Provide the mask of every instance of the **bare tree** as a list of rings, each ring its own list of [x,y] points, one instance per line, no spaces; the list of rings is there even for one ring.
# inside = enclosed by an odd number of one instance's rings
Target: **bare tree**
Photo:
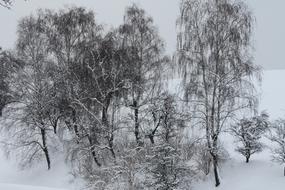
[[[98,120],[94,121],[93,115],[97,117],[99,113],[98,104],[95,99],[91,100],[89,96],[90,95],[91,97],[98,92],[90,86],[91,82],[89,76],[89,72],[86,67],[86,63],[88,64],[87,58],[85,59],[86,51],[89,52],[90,47],[94,48],[98,47],[98,41],[101,37],[100,30],[100,26],[96,24],[93,11],[87,11],[83,8],[77,8],[75,7],[57,12],[48,11],[40,11],[38,15],[43,15],[44,19],[42,19],[43,31],[48,40],[49,46],[49,54],[53,56],[53,60],[56,64],[54,75],[54,89],[58,98],[58,104],[62,117],[68,129],[72,132],[76,143],[82,142],[81,146],[86,147],[83,152],[90,154],[95,163],[99,166],[101,165],[96,154],[95,147],[98,141],[97,140],[96,134],[98,130]],[[92,112],[88,112],[90,107],[92,108]],[[91,94],[86,94],[93,90],[94,90]],[[89,107],[84,107],[87,103]]]
[[[183,130],[185,126],[186,118],[182,117],[184,116],[178,108],[178,106],[175,97],[167,92],[159,93],[156,97],[152,99],[149,105],[147,110],[145,110],[150,116],[145,118],[146,122],[144,125],[148,126],[146,135],[150,140],[151,144],[155,144],[155,137],[160,141],[165,141],[163,142],[169,143],[173,138],[177,137],[179,131]]]
[[[10,132],[13,142],[9,143],[18,149],[18,151],[23,153],[28,164],[36,158],[40,159],[42,154],[47,163],[47,168],[51,169],[51,160],[49,148],[49,132],[52,126],[50,116],[52,105],[54,98],[52,93],[53,84],[49,74],[48,67],[52,64],[47,57],[47,47],[46,38],[43,37],[39,29],[40,27],[40,21],[32,16],[30,16],[21,20],[18,29],[17,54],[18,58],[24,62],[24,67],[15,74],[12,82],[11,83],[11,88],[18,96],[15,100],[16,105],[12,106],[10,112],[12,123],[5,128]],[[20,150],[22,147],[24,151]]]
[[[252,29],[252,15],[245,3],[241,1],[221,0],[222,1],[212,0],[208,1],[190,0],[182,0],[180,8],[181,13],[178,22],[178,26],[179,32],[177,37],[178,41],[177,60],[180,66],[180,70],[184,79],[185,99],[190,102],[194,109],[192,117],[204,128],[209,152],[211,154],[216,185],[219,186],[220,182],[218,171],[218,146],[219,136],[222,131],[223,126],[231,120],[239,110],[247,108],[254,108],[256,100],[253,95],[254,87],[251,81],[251,76],[258,72],[258,68],[254,66],[251,60],[250,50]]]
[[[157,29],[154,25],[152,18],[147,15],[144,10],[140,8],[136,5],[132,5],[126,9],[124,20],[124,24],[120,27],[120,31],[123,38],[123,45],[128,52],[129,60],[129,69],[126,73],[129,80],[130,87],[127,95],[126,102],[127,107],[131,109],[133,113],[132,116],[134,124],[134,132],[137,143],[142,145],[142,134],[140,134],[140,110],[148,103],[159,84],[159,81],[161,69],[161,64],[166,61],[162,55],[164,45],[158,34]]]
[[[10,82],[12,80],[13,76],[18,70],[22,68],[23,64],[22,60],[17,59],[15,55],[13,53],[6,51],[2,51],[0,48],[0,117],[2,116],[2,112],[5,106],[15,101],[13,96],[16,96],[11,89]]]

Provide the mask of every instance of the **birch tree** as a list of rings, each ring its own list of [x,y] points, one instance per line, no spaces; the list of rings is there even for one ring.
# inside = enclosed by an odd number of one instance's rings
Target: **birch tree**
[[[130,87],[126,99],[126,106],[133,111],[132,118],[134,125],[134,133],[137,144],[142,144],[142,140],[143,134],[141,134],[140,118],[141,110],[149,101],[159,84],[159,81],[162,63],[166,61],[164,56],[162,54],[164,45],[160,37],[151,17],[147,15],[145,11],[134,4],[126,9],[123,25],[120,26],[120,32],[123,39],[122,44],[128,52],[129,59],[129,70],[125,72],[127,74]]]
[[[86,100],[86,87],[88,87],[90,81],[86,81],[86,85],[81,83],[84,79],[88,80],[87,71],[83,69],[85,52],[87,47],[98,47],[98,41],[101,37],[100,31],[100,27],[95,21],[94,13],[91,11],[87,11],[83,8],[78,7],[75,7],[55,12],[48,10],[39,12],[38,14],[43,16],[42,23],[43,32],[48,40],[49,49],[48,53],[52,56],[56,66],[54,76],[54,89],[58,98],[58,107],[60,107],[62,119],[73,136],[74,143],[83,143],[81,144],[76,144],[86,147],[83,152],[89,154],[96,165],[101,166],[95,151],[95,147],[97,142],[95,133],[98,129],[98,126],[92,117],[95,115],[97,116],[99,112],[98,105],[95,101],[91,101],[89,97]],[[89,108],[93,108],[92,112],[85,112],[88,111],[82,102],[88,103]],[[91,96],[96,93],[94,89],[93,94],[88,94]],[[80,139],[84,136],[84,140]],[[78,146],[73,146],[78,148]]]
[[[18,70],[22,68],[23,64],[23,62],[22,61],[17,59],[15,55],[11,52],[6,51],[2,51],[0,48],[0,117],[2,116],[2,112],[5,107],[6,106],[11,103],[15,101],[14,96],[16,96],[11,89],[11,82],[14,75]]]
[[[205,130],[205,137],[207,141],[207,147],[212,159],[216,187],[220,185],[220,180],[218,172],[218,146],[219,136],[223,128],[231,119],[235,117],[238,111],[247,108],[252,109],[256,104],[256,100],[254,96],[254,88],[251,78],[260,70],[252,63],[251,50],[251,42],[253,19],[252,15],[247,6],[244,2],[240,1],[223,0],[219,1],[215,0],[206,1],[194,0],[182,0],[180,7],[180,15],[177,26],[179,31],[177,37],[178,41],[177,60],[179,64],[181,73],[184,79],[185,99],[190,102],[194,110],[192,115]]]
[[[47,43],[39,29],[40,27],[40,23],[38,19],[32,16],[29,16],[21,20],[18,27],[17,56],[24,64],[23,68],[18,71],[14,76],[11,82],[11,88],[18,96],[14,101],[17,105],[11,107],[9,114],[11,117],[12,122],[5,127],[9,133],[9,137],[7,145],[12,145],[9,147],[13,150],[15,148],[22,158],[21,165],[31,164],[35,160],[45,159],[47,164],[47,168],[51,169],[51,153],[49,148],[51,144],[49,136],[52,126],[50,118],[54,97],[52,93],[53,84],[48,71],[49,65],[52,64],[47,57]]]

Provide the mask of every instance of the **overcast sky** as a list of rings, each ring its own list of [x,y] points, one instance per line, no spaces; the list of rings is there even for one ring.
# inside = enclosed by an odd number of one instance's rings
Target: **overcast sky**
[[[162,37],[166,42],[166,51],[170,54],[175,50],[176,44],[176,39],[175,22],[179,12],[179,0],[29,0],[25,2],[24,0],[15,0],[14,7],[10,10],[0,7],[0,21],[1,25],[0,30],[0,45],[4,48],[13,48],[16,38],[16,33],[17,23],[20,18],[33,12],[39,8],[43,8],[60,9],[66,6],[82,6],[95,11],[97,20],[98,22],[103,24],[117,26],[122,23],[125,7],[133,2],[136,2],[143,8],[154,18],[154,22],[159,28],[160,33]],[[285,43],[285,10],[285,0],[247,0],[256,18],[257,24],[256,22],[254,41],[255,39],[255,62],[260,65],[265,69],[285,69],[284,57],[285,53],[283,47]]]

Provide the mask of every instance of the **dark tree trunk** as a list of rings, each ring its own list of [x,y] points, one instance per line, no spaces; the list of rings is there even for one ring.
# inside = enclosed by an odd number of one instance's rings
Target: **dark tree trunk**
[[[55,125],[53,126],[54,134],[57,134],[57,125]]]
[[[168,124],[168,117],[167,113],[164,117],[164,128],[166,129],[165,138],[165,139],[168,144],[170,136],[170,132]]]
[[[215,185],[217,188],[220,184],[220,181],[218,171],[218,161],[217,156],[213,156],[213,167],[215,179]]]
[[[98,165],[96,166],[101,167],[101,163],[99,163],[99,162],[96,155],[94,146],[92,146],[91,148],[91,152],[94,162]]]
[[[148,136],[150,140],[150,141],[153,145],[155,143],[154,139],[154,135],[153,134],[149,134]]]
[[[112,133],[111,136],[109,138],[109,146],[111,153],[114,159],[115,158],[116,158],[115,152],[113,146],[113,141],[114,137]]]
[[[250,163],[249,162],[250,157],[248,156],[246,156],[246,163]]]
[[[88,140],[91,148],[90,147],[91,154],[93,158],[94,161],[98,167],[101,167],[101,163],[98,161],[95,151],[96,151],[94,145],[95,145],[93,141],[90,137],[91,136],[88,136]]]
[[[72,120],[73,124],[72,122],[73,128],[73,129],[75,133],[76,136],[79,137],[78,125],[76,124],[77,122],[76,114],[76,110],[74,108],[72,111]]]
[[[136,141],[139,146],[141,144],[139,134],[139,111],[136,99],[133,103],[134,110],[135,124],[135,133],[134,131],[135,135]]]
[[[53,129],[55,134],[57,134],[57,128],[59,120],[61,117],[62,116],[59,116],[54,120],[53,125]]]
[[[74,132],[77,137],[79,138],[79,134],[78,125],[76,124],[74,124],[74,128],[73,126],[74,130]]]
[[[45,155],[46,160],[48,169],[49,171],[51,167],[51,163],[49,153],[46,142],[46,133],[45,129],[41,129],[41,133],[43,146],[42,148]]]
[[[109,149],[114,159],[115,157],[116,159],[116,157],[113,145],[114,136],[113,133],[113,129],[110,127],[112,127],[109,122],[108,117],[108,109],[110,104],[111,98],[111,93],[107,98],[105,102],[105,105],[102,109],[102,124],[106,127],[110,134],[107,135],[108,145],[109,145]]]
[[[157,117],[155,113],[154,112],[152,113],[153,115],[154,129],[152,131],[148,136],[150,140],[151,143],[154,144],[155,144],[155,140],[154,139],[156,132],[158,129],[160,125],[161,121],[162,118],[160,116],[157,120]]]

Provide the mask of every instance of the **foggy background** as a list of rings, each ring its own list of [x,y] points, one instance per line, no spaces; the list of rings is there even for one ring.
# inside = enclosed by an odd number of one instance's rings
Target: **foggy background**
[[[166,43],[166,51],[169,55],[174,52],[176,47],[176,38],[175,23],[179,13],[179,0],[26,0],[15,0],[13,6],[10,10],[0,7],[0,21],[1,25],[0,34],[0,45],[3,49],[12,48],[16,40],[16,31],[18,20],[24,16],[35,13],[37,9],[42,8],[61,9],[67,6],[82,6],[94,11],[95,10],[97,22],[103,24],[107,27],[113,26],[117,26],[123,22],[123,14],[126,6],[131,5],[132,2],[138,3],[143,8],[153,17],[155,23],[159,28],[160,33]],[[254,39],[255,51],[255,63],[262,66],[265,70],[278,69],[285,69],[284,57],[285,31],[284,18],[285,20],[285,13],[284,9],[285,5],[285,0],[247,0],[250,7],[251,8],[256,19]]]

